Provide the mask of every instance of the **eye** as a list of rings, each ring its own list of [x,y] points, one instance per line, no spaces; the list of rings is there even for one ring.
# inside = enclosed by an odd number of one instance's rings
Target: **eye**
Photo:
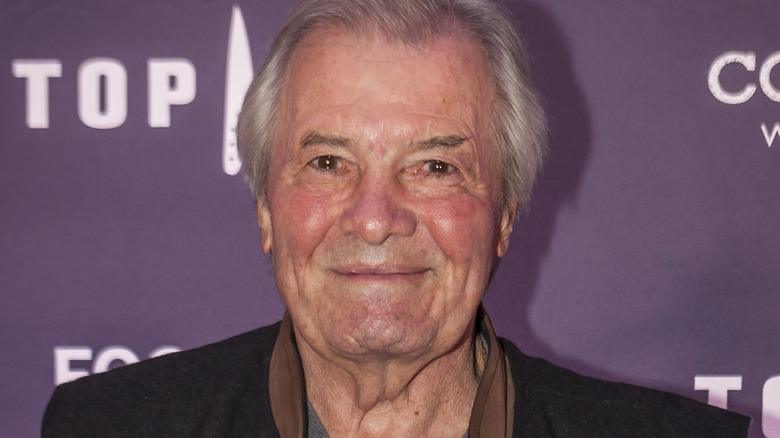
[[[454,166],[448,163],[442,161],[436,160],[432,160],[430,161],[426,161],[424,166],[429,173],[436,175],[446,175],[454,173],[459,173],[459,170]]]
[[[317,157],[310,162],[309,165],[315,168],[323,170],[335,170],[339,167],[340,163],[340,159],[337,157],[329,155],[325,155]]]

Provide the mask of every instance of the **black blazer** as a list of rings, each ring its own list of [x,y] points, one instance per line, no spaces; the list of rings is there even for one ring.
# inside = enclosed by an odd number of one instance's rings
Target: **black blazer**
[[[279,329],[278,323],[204,347],[151,359],[61,385],[54,392],[43,419],[42,438],[88,437],[279,437],[270,408],[268,384],[270,358]],[[586,377],[523,354],[509,341],[501,339],[509,360],[515,388],[514,436],[534,438],[685,437],[719,438],[746,437],[750,419],[741,415],[712,407],[675,394]]]

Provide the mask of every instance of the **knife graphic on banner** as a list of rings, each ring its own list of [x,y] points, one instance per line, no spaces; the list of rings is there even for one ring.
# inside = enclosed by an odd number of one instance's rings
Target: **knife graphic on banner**
[[[237,121],[244,95],[252,79],[254,73],[247,31],[241,10],[238,5],[233,5],[230,26],[226,70],[226,81],[224,115],[222,162],[223,171],[229,175],[235,175],[241,170],[241,163],[237,148],[236,131]]]

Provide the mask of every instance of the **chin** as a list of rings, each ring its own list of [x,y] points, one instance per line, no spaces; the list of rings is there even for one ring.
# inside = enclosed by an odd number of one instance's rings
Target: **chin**
[[[341,340],[341,348],[345,353],[359,355],[403,355],[407,354],[416,355],[425,350],[429,350],[437,331],[432,319],[415,317],[407,313],[380,314],[370,313],[371,314],[354,315],[349,326],[340,332],[349,335]]]

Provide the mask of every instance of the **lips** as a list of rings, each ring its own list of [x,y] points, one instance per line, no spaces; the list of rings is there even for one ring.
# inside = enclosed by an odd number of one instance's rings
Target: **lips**
[[[330,269],[334,273],[346,279],[383,281],[398,280],[407,280],[416,278],[425,274],[429,269],[424,267],[410,266],[386,265],[350,265],[346,266],[341,266]]]

